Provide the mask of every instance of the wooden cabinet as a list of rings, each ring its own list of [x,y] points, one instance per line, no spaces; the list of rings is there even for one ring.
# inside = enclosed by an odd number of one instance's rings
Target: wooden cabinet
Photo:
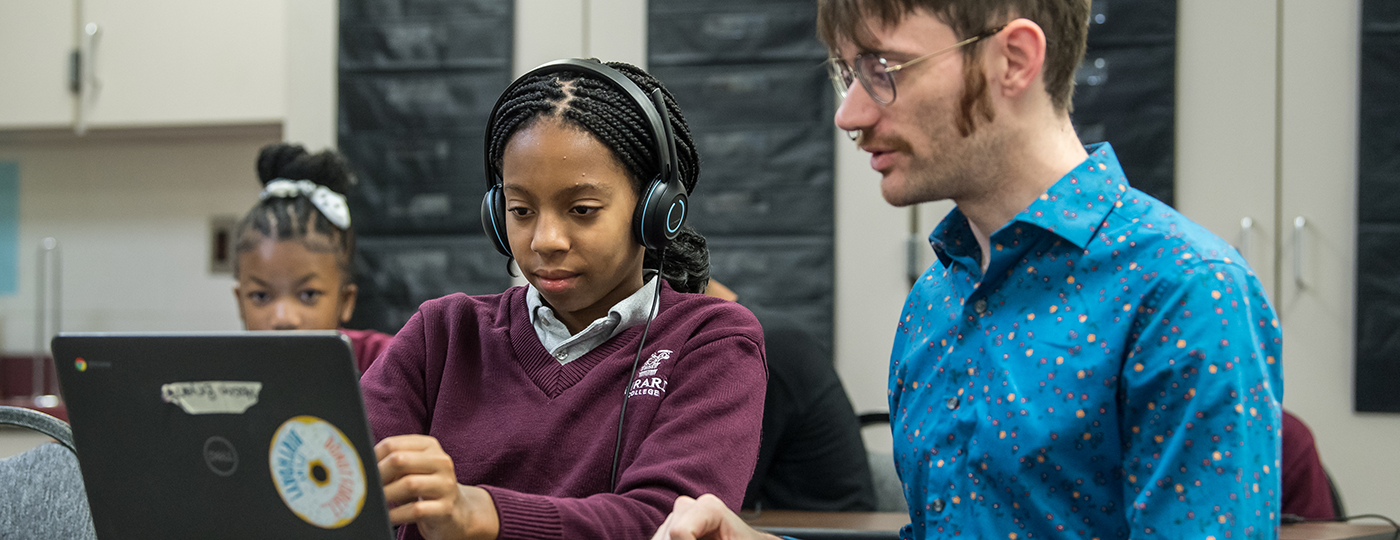
[[[84,0],[73,2],[33,0],[0,0],[0,90],[0,129],[59,128],[74,125],[82,112],[69,86],[69,54],[80,45],[79,35],[91,22],[98,29],[89,59],[95,83],[85,110],[89,128],[113,128],[280,123],[286,107],[286,10],[285,0],[220,0],[193,2],[174,0]]]

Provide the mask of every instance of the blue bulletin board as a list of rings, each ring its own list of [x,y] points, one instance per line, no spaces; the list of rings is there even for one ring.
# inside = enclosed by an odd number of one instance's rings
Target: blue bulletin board
[[[19,223],[19,168],[16,162],[0,162],[0,295],[14,295],[17,291],[19,258],[18,245]]]

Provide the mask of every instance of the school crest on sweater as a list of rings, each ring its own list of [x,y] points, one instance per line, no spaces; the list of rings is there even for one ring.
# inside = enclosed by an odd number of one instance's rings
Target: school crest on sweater
[[[674,351],[662,349],[653,353],[641,367],[629,390],[629,397],[646,396],[662,397],[665,393],[667,382],[665,378],[656,376],[662,362],[669,359]]]

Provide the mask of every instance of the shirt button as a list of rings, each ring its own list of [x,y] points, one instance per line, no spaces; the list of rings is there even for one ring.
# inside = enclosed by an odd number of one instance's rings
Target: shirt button
[[[946,405],[949,410],[957,410],[960,406],[960,401],[958,397],[952,397],[947,400]]]
[[[557,359],[561,360],[565,360],[568,356],[566,352],[560,352],[555,355]]]
[[[974,307],[975,311],[979,314],[983,314],[986,310],[987,306],[987,303],[985,299],[980,299],[975,302]]]
[[[936,513],[940,513],[944,509],[945,505],[944,501],[940,498],[935,498],[931,503],[930,507],[932,511]]]

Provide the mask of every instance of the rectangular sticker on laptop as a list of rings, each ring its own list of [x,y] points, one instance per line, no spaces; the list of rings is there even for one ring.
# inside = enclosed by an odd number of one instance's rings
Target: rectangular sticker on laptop
[[[262,383],[246,381],[192,381],[163,384],[161,388],[162,401],[176,404],[190,415],[213,414],[241,414],[257,402]]]

